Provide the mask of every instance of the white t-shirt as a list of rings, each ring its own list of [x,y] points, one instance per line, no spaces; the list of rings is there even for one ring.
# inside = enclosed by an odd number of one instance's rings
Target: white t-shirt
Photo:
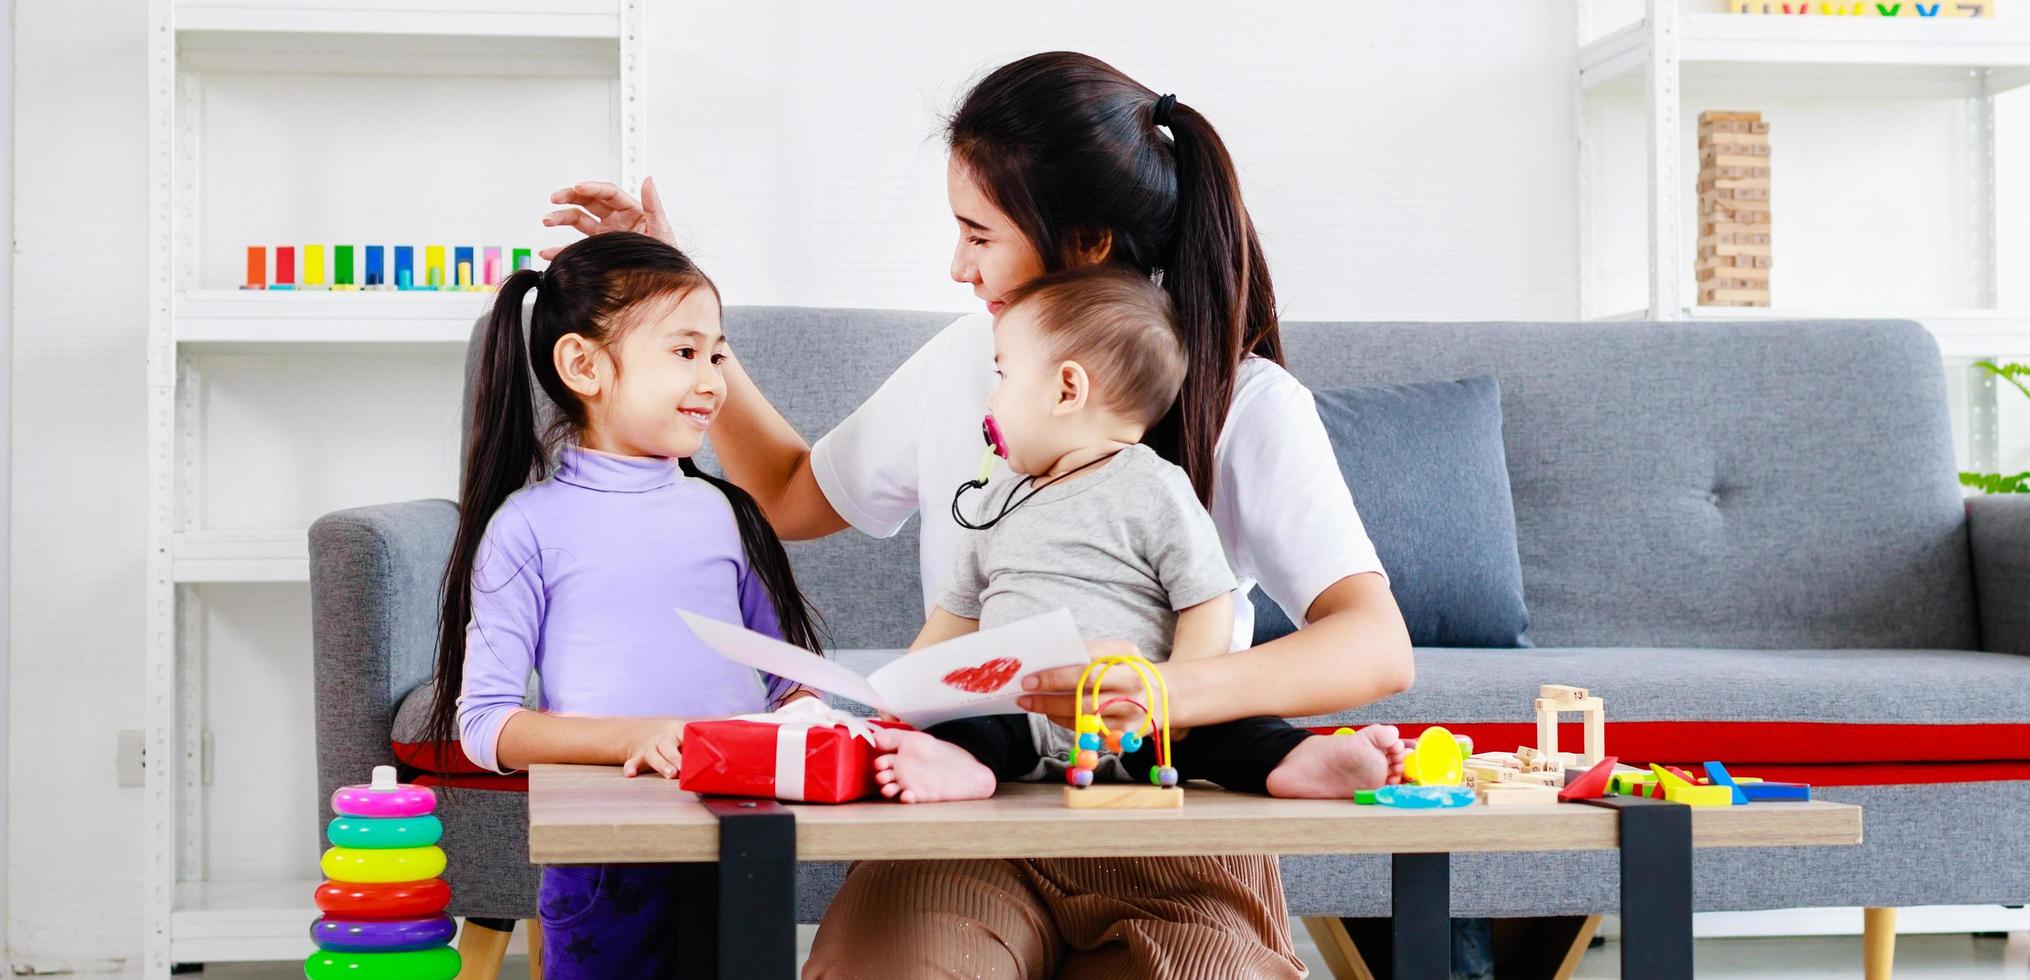
[[[1245,597],[1257,583],[1301,627],[1310,604],[1329,586],[1354,573],[1385,573],[1340,472],[1311,392],[1279,365],[1251,355],[1241,365],[1232,402],[1215,453],[1217,472],[1211,514],[1238,586],[1232,650],[1250,646],[1254,611]],[[922,512],[920,570],[926,613],[942,591],[965,531],[951,519],[952,497],[961,484],[976,477],[985,445],[980,431],[988,396],[994,390],[992,317],[983,311],[960,318],[917,351],[865,402],[812,448],[812,470],[829,503],[854,527],[877,538],[895,535],[912,513]],[[995,479],[1011,475],[1004,460],[995,459]]]

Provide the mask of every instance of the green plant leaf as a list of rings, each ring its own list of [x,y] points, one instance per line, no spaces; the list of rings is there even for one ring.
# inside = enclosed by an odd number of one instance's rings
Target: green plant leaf
[[[2030,471],[2012,475],[1966,472],[1959,473],[1959,480],[1962,485],[1989,494],[2016,493],[2030,493]]]
[[[2010,384],[2026,396],[2030,398],[2030,386],[2026,386],[2025,379],[2030,379],[2030,364],[2014,363],[1998,364],[1990,360],[1975,361],[1975,366]]]

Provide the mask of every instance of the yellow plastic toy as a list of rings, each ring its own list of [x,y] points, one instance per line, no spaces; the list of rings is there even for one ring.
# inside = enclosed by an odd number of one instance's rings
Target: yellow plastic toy
[[[1163,675],[1141,656],[1110,656],[1097,659],[1081,673],[1077,690],[1075,726],[1077,742],[1070,753],[1065,805],[1080,808],[1096,807],[1151,808],[1180,806],[1182,796],[1178,772],[1172,762],[1169,696]],[[1149,776],[1151,786],[1110,785],[1094,786],[1100,749],[1127,754],[1138,751],[1145,739],[1153,739],[1156,759]],[[1129,697],[1119,696],[1100,701],[1105,675],[1116,665],[1128,667],[1137,674],[1149,699],[1148,705]],[[1122,702],[1142,710],[1141,723],[1117,733],[1107,728],[1103,712]]]
[[[446,855],[438,846],[372,849],[335,846],[328,849],[320,860],[321,868],[327,878],[337,881],[371,883],[418,881],[438,877],[446,867]]]
[[[1464,783],[1464,759],[1459,742],[1450,731],[1440,726],[1431,726],[1422,732],[1404,762],[1404,777],[1407,781],[1426,786],[1458,786]]]

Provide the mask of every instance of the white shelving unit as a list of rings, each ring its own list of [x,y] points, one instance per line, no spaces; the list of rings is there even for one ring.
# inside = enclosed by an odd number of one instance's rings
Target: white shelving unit
[[[167,978],[174,964],[294,958],[308,954],[314,880],[295,875],[213,881],[206,870],[204,612],[199,588],[308,580],[305,529],[222,530],[203,527],[203,358],[210,355],[441,351],[462,348],[489,293],[276,293],[223,289],[201,276],[204,167],[235,162],[202,159],[207,73],[358,79],[395,78],[417,85],[511,74],[518,79],[604,79],[610,102],[593,108],[612,121],[607,172],[631,186],[641,178],[647,134],[642,0],[151,0],[149,69],[151,278],[146,366],[149,425],[145,776],[145,977]]]
[[[1579,0],[1574,96],[1579,142],[1579,299],[1581,316],[1598,319],[1707,319],[1910,318],[1928,327],[1949,359],[2030,355],[2030,310],[1998,310],[1997,274],[1995,96],[2030,83],[2030,25],[1992,20],[1682,13],[1680,0],[1645,0],[1642,19],[1597,37],[1585,36],[1592,24],[1590,0]],[[1690,91],[1743,98],[1820,98],[1923,97],[1963,101],[1969,130],[1960,168],[1970,262],[1958,286],[1961,307],[1926,311],[1839,309],[1698,307],[1683,292],[1694,230],[1679,227],[1693,175],[1680,172],[1683,97]],[[1589,132],[1583,102],[1590,94],[1639,91],[1645,104],[1646,212],[1648,240],[1646,304],[1642,309],[1601,311],[1590,294],[1595,268],[1592,218],[1596,176],[1588,163],[1597,134]],[[1968,374],[1969,461],[1976,469],[1993,469],[2000,451],[1993,379]]]

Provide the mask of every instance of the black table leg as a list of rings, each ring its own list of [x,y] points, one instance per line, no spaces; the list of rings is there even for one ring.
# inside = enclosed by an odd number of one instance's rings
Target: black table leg
[[[1392,856],[1392,963],[1394,980],[1449,980],[1451,973],[1451,923],[1449,901],[1449,853],[1400,853]]]
[[[1690,980],[1693,975],[1692,807],[1644,797],[1614,796],[1578,802],[1612,808],[1619,812],[1622,975],[1669,980]]]
[[[713,800],[703,803],[719,820],[719,862],[680,865],[680,888],[698,907],[695,915],[687,911],[679,941],[680,977],[791,978],[796,972],[795,919],[796,846],[794,814],[774,801]]]

